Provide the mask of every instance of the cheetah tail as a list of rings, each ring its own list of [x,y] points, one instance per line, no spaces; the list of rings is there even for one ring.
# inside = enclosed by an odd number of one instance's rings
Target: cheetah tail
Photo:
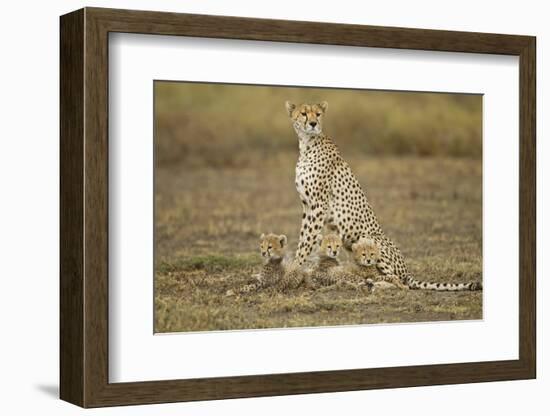
[[[415,279],[411,277],[408,277],[405,282],[409,287],[411,289],[429,290],[442,291],[475,291],[482,290],[482,282],[456,283],[440,283],[421,281]]]

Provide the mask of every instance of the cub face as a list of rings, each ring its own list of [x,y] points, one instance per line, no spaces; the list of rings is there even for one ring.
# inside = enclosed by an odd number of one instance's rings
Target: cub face
[[[260,251],[262,256],[267,260],[272,259],[278,259],[283,258],[285,253],[287,241],[287,237],[284,235],[278,235],[271,233],[267,234],[262,234],[260,237]]]
[[[352,254],[355,262],[360,265],[365,266],[374,266],[380,258],[381,253],[379,245],[371,238],[360,238],[356,243],[352,244]]]
[[[340,237],[336,234],[331,233],[324,236],[321,241],[319,249],[319,254],[327,257],[336,259],[340,252],[342,245],[342,241]]]
[[[323,117],[328,107],[328,103],[324,101],[320,103],[312,104],[305,103],[303,104],[297,105],[288,101],[285,103],[287,112],[291,120],[293,125],[297,132],[301,132],[310,135],[316,135],[322,133],[322,125]]]

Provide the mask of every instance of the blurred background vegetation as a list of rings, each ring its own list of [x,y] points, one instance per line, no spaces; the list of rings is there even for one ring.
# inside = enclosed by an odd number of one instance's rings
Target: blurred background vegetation
[[[155,102],[157,146],[157,163],[161,165],[179,162],[185,160],[196,165],[231,166],[244,166],[272,155],[274,150],[296,152],[296,138],[285,112],[284,101],[289,100],[299,103],[326,100],[329,106],[323,129],[340,146],[353,154],[376,155],[401,155],[466,157],[480,159],[482,152],[482,95],[330,89],[322,88],[301,88],[172,82],[156,81],[155,86]]]

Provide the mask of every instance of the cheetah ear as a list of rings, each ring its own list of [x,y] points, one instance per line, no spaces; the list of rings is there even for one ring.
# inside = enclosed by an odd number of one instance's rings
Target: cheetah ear
[[[286,235],[280,235],[279,238],[279,242],[280,240],[281,247],[284,247],[285,246],[287,242],[287,238]]]
[[[285,106],[289,116],[291,116],[293,111],[294,111],[296,107],[297,106],[289,101],[286,101],[285,104]]]
[[[260,237],[260,241],[261,240],[265,239],[265,235],[263,232]]]
[[[318,244],[320,245],[321,244],[323,239],[323,235],[322,234],[318,234],[316,238],[317,245]]]
[[[358,243],[353,243],[352,246],[352,251],[356,251],[357,247],[358,247]]]
[[[328,108],[328,102],[326,101],[321,101],[323,102],[319,103],[319,107],[321,108],[323,112],[326,112]]]

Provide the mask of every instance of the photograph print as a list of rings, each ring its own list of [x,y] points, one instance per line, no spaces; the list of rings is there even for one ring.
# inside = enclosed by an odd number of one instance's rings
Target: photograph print
[[[154,331],[158,333],[405,323],[482,319],[482,94],[470,94],[250,85],[168,81],[154,81],[155,210]]]

